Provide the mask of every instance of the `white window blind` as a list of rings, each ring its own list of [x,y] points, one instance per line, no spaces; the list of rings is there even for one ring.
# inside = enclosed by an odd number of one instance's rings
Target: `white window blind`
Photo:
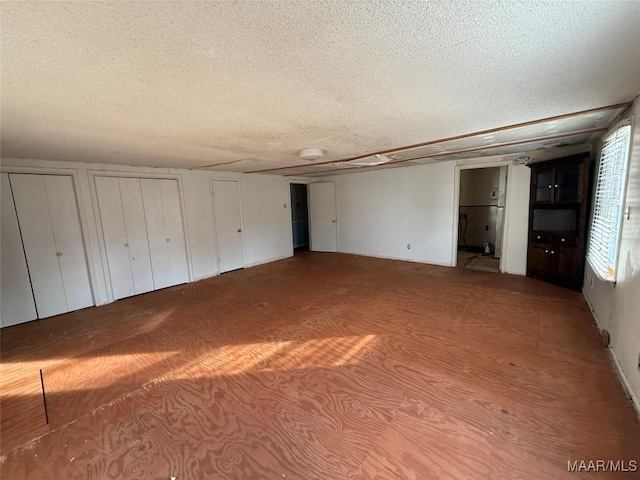
[[[597,276],[606,281],[616,281],[616,268],[621,227],[630,142],[631,126],[627,124],[620,127],[604,138],[597,171],[594,203],[587,255],[587,259]]]

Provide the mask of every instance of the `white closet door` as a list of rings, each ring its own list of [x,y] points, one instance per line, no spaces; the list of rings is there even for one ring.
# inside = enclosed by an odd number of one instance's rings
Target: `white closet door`
[[[1,178],[0,195],[1,220],[0,231],[1,235],[0,252],[0,326],[4,327],[36,319],[37,315],[21,238],[8,174],[2,173]]]
[[[59,314],[68,311],[65,295],[63,280],[58,259],[54,236],[44,182],[43,175],[10,174],[10,179],[14,196],[15,204],[35,300],[39,317],[43,318]]]
[[[144,207],[144,211],[148,237],[148,241],[154,285],[156,289],[164,288],[172,285],[170,258],[168,250],[168,245],[163,207],[161,188],[160,184],[162,180],[152,179],[140,179]]]
[[[243,241],[241,222],[241,208],[238,181],[214,180],[212,184],[215,222],[220,273],[226,272],[244,267]]]
[[[153,275],[152,273],[147,231],[140,183],[140,179],[134,178],[120,178],[119,182],[130,256],[135,293],[140,294],[154,290]]]
[[[188,282],[189,278],[188,269],[186,247],[181,206],[179,193],[178,182],[175,180],[159,180],[162,198],[163,211],[165,222],[166,235],[171,273],[171,284],[174,285]]]
[[[327,252],[336,252],[337,248],[337,224],[336,195],[335,182],[320,182],[308,184],[309,198],[309,207],[310,250],[314,251]]]
[[[108,177],[96,177],[95,179],[101,225],[106,249],[107,260],[114,299],[124,298],[135,294],[128,244],[126,228],[118,178]]]
[[[91,289],[84,244],[73,182],[70,176],[45,175],[43,178],[57,252],[59,264],[63,282],[68,312],[94,305]]]

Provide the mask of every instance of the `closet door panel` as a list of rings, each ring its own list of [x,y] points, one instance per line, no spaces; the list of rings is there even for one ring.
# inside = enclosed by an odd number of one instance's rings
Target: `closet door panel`
[[[43,177],[55,242],[58,253],[58,260],[62,277],[67,305],[69,311],[85,308],[93,305],[93,301],[86,259],[86,255],[73,182],[71,176],[60,176],[48,175]]]
[[[118,179],[110,177],[96,177],[95,181],[99,207],[99,213],[106,250],[107,260],[114,298],[118,299],[130,296],[135,294],[133,278],[129,254],[127,235]]]
[[[164,288],[173,284],[171,280],[171,269],[168,251],[168,246],[163,209],[161,189],[160,184],[163,180],[149,179],[140,179],[144,207],[144,211],[148,236],[148,240],[153,278],[154,285],[156,289]]]
[[[139,294],[154,290],[154,287],[144,209],[140,184],[140,179],[132,178],[120,178],[119,181],[127,235],[135,293]]]
[[[177,180],[161,180],[160,183],[167,244],[171,271],[171,284],[174,285],[188,282],[189,278],[187,260],[186,248],[182,214],[178,184]]]
[[[0,288],[0,326],[4,327],[36,319],[37,315],[21,238],[8,174],[2,173],[1,178],[0,195],[1,220],[0,231],[1,236],[0,245]]]
[[[39,318],[43,318],[59,314],[68,311],[62,277],[59,264],[43,176],[39,175],[17,174],[10,174],[10,179],[15,202],[17,216],[22,235],[23,243]]]

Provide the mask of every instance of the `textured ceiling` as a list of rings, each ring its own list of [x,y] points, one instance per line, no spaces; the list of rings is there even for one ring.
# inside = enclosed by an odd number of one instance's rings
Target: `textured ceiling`
[[[301,164],[296,151],[307,146],[321,146],[328,150],[324,161],[339,160],[378,151],[631,100],[640,91],[640,2],[395,2],[312,2],[2,2],[2,113],[2,157],[12,157],[196,168],[218,164],[220,170],[253,171]]]

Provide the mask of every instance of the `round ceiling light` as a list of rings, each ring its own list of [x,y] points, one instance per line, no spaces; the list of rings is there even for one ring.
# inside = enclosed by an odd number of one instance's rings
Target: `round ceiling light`
[[[299,155],[302,160],[313,161],[324,156],[325,152],[323,148],[317,147],[308,147],[299,151]]]

